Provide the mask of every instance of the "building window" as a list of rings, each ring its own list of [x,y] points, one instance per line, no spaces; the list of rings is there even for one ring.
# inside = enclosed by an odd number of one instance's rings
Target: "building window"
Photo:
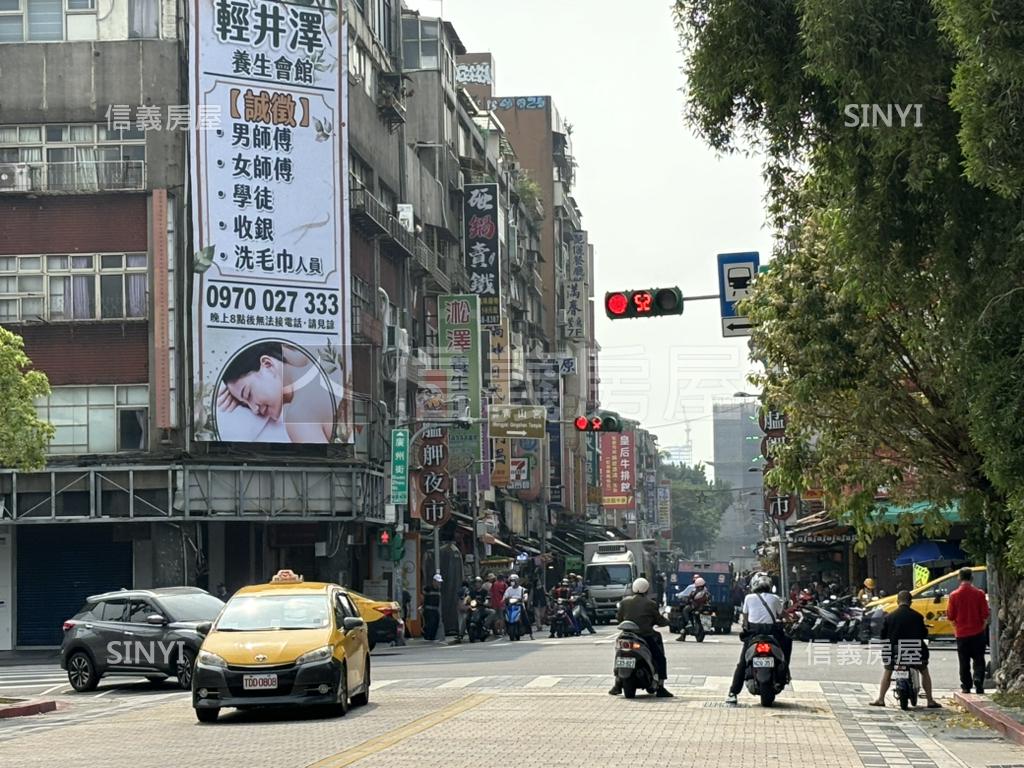
[[[392,0],[373,0],[375,7],[373,30],[378,39],[380,40],[385,50],[391,53],[393,50],[393,32],[392,28],[393,10]]]
[[[0,42],[40,42],[61,41],[67,39],[94,39],[95,35],[89,32],[95,28],[96,0],[0,0]],[[155,4],[157,0],[147,0]]]
[[[376,79],[371,57],[365,49],[358,45],[350,48],[349,61],[349,69],[351,74],[362,86],[368,96],[375,99],[374,84]]]
[[[84,386],[54,387],[49,396],[36,401],[36,409],[40,418],[54,425],[55,434],[49,445],[48,452],[55,455],[97,454],[147,450],[149,395],[147,385],[95,385]]]
[[[29,165],[31,189],[72,190],[81,189],[140,188],[144,181],[145,151],[145,136],[141,130],[110,130],[105,125],[85,124],[49,124],[22,126],[0,126],[0,163],[23,163]]]
[[[352,299],[354,312],[365,311],[373,315],[373,306],[370,286],[364,279],[354,275],[352,279]]]
[[[0,322],[51,321],[75,321],[146,318],[148,313],[147,278],[148,257],[146,253],[106,253],[102,254],[57,254],[14,256],[0,256]]]
[[[128,0],[129,19],[128,24],[128,39],[150,39],[159,38],[160,7],[159,0]]]
[[[440,64],[439,37],[439,24],[437,19],[429,20],[406,16],[403,20],[403,68],[408,70],[427,69],[439,69]]]

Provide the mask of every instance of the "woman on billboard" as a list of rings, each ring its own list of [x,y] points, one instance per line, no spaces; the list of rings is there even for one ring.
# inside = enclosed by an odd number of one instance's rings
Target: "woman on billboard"
[[[257,432],[254,442],[331,443],[336,427],[336,416],[341,393],[334,393],[335,384],[325,374],[308,352],[283,342],[266,341],[251,345],[239,351],[228,363],[221,376],[221,386],[216,403],[220,438],[227,439],[224,422],[233,419],[229,415],[241,405],[266,424]]]

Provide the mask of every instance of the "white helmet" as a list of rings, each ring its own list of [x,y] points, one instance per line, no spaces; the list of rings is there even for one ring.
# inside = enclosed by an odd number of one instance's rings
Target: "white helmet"
[[[695,580],[694,583],[695,587],[704,587],[706,583],[704,579],[703,578],[698,576]]]
[[[646,594],[650,589],[650,582],[645,578],[640,577],[635,580],[632,585],[632,592],[635,594]]]
[[[517,574],[514,573],[510,574],[509,579],[511,581],[518,581],[519,578]]]
[[[750,587],[752,591],[766,591],[771,589],[772,583],[771,577],[767,573],[759,572],[753,576],[750,583]]]

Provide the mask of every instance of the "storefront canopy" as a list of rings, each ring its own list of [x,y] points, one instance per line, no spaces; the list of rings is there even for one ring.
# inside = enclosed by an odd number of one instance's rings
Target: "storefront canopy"
[[[877,508],[878,514],[874,515],[872,519],[891,524],[896,524],[902,516],[910,514],[918,523],[923,518],[926,511],[933,505],[928,502],[919,502],[914,504],[903,506],[879,504]],[[953,523],[960,522],[959,502],[955,502],[939,510],[940,515],[947,521]]]
[[[926,564],[936,562],[954,562],[968,560],[967,556],[959,546],[953,542],[929,540],[923,540],[906,549],[897,556],[894,562],[895,566],[907,566],[915,564]]]

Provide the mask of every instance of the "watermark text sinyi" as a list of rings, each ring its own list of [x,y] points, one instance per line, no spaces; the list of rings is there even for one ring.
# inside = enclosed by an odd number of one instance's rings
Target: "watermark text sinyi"
[[[844,113],[845,117],[844,127],[855,128],[878,128],[882,127],[919,128],[923,126],[922,119],[923,104],[884,104],[854,103],[845,105]]]

